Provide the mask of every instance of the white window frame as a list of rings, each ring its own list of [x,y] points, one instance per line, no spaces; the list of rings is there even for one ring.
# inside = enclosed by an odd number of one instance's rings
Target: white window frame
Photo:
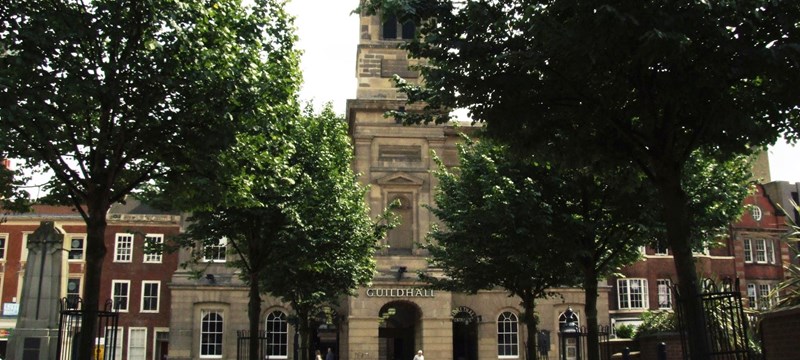
[[[7,253],[9,234],[7,233],[0,233],[0,239],[2,239],[2,246],[0,249],[0,261],[5,261],[7,260],[6,253]]]
[[[617,280],[618,310],[636,310],[649,309],[649,300],[648,283],[647,279],[641,278],[625,278]],[[641,302],[641,306],[633,306],[634,301]],[[632,289],[638,289],[637,293],[632,293]],[[640,296],[642,299],[637,299],[633,296]],[[636,287],[633,286],[634,283]]]
[[[69,277],[66,282],[65,287],[65,297],[70,298],[70,296],[77,296],[79,299],[82,295],[83,281],[83,277]],[[72,280],[78,280],[78,286],[77,293],[71,293],[69,289],[69,282]]]
[[[225,328],[224,313],[220,310],[209,310],[201,310],[200,326],[199,357],[204,359],[217,358],[222,358],[224,354],[224,332]],[[205,332],[204,330],[206,323],[206,317],[213,314],[219,316],[219,321],[214,320],[213,323],[220,322],[220,327],[219,331]],[[217,354],[216,352],[209,354],[207,350],[207,344],[213,346],[219,345],[219,353]],[[219,336],[219,342],[210,343],[205,341],[207,333],[210,336]]]
[[[29,236],[33,233],[31,232],[24,232],[22,235],[22,241],[20,253],[20,261],[23,265],[27,262],[28,254],[28,250],[27,245]]]
[[[657,279],[658,299],[658,305],[659,309],[672,309],[672,304],[671,279]]]
[[[754,259],[756,263],[761,264],[767,264],[766,245],[766,239],[755,239],[755,248]]]
[[[515,313],[508,311],[503,311],[497,318],[497,336],[498,340],[497,345],[497,353],[499,359],[514,359],[519,358],[519,319]],[[507,348],[510,353],[506,353],[506,348]],[[501,341],[501,339],[507,340],[509,341]]]
[[[752,283],[748,283],[750,284],[747,284],[747,290],[748,304],[750,308],[754,308],[754,309],[758,308],[758,295],[757,291],[756,284]]]
[[[121,312],[125,313],[129,312],[130,307],[131,289],[130,285],[132,281],[128,280],[112,280],[111,287],[111,300],[112,298],[114,308]],[[126,286],[127,291],[124,296],[116,294],[117,284]],[[119,301],[116,299],[125,297],[125,307],[123,308],[121,307],[117,308]]]
[[[752,240],[748,238],[749,239],[743,239],[744,258],[744,262],[747,263],[753,263],[753,259]]]
[[[224,238],[219,239],[217,245],[206,245],[202,246],[202,262],[211,263],[222,263],[226,262],[227,248],[227,238],[223,237]],[[212,250],[215,254],[223,253],[221,258],[216,257],[210,258],[206,256],[210,251],[208,250]]]
[[[657,256],[668,256],[670,255],[669,250],[669,246],[665,246],[663,247],[663,251],[660,251],[658,243],[653,247],[654,255]]]
[[[288,359],[288,325],[287,316],[285,312],[278,310],[270,311],[265,320],[265,326],[268,338],[267,354],[269,359]],[[279,351],[272,351],[276,349]]]
[[[129,327],[128,332],[127,360],[147,360],[147,348],[148,342],[147,327]],[[143,341],[141,348],[141,357],[136,357],[131,353],[134,348],[134,339]],[[144,335],[140,339],[134,338],[134,332],[141,333]]]
[[[114,261],[114,262],[121,263],[131,263],[133,258],[134,234],[128,233],[115,233]]]
[[[767,263],[772,264],[776,264],[775,244],[773,240],[771,239],[767,239],[765,240],[766,248],[766,253]]]
[[[119,326],[116,331],[116,338],[114,356],[113,360],[122,360],[124,358],[122,357],[124,338],[124,334],[125,334],[123,326]],[[111,327],[107,327],[104,332],[104,338],[109,336],[109,334],[114,329]],[[106,350],[104,353],[104,360],[112,360],[109,356],[111,352]]]
[[[769,284],[762,283],[758,285],[758,297],[759,309],[770,309],[773,305],[772,299],[770,295],[772,288],[773,287]]]
[[[141,291],[140,312],[145,313],[158,313],[160,309],[160,305],[161,295],[160,297],[161,289],[161,281],[156,281],[147,280],[143,281],[142,280]],[[155,295],[156,305],[155,309],[145,309],[146,301],[148,297],[153,297],[146,295],[146,289],[147,285],[153,285],[153,284],[157,285],[157,292]]]
[[[145,234],[145,249],[149,246],[152,241],[156,244],[159,244],[158,248],[158,252],[149,252],[146,250],[144,252],[144,256],[143,263],[162,263],[163,257],[163,250],[161,246],[164,242],[164,234]]]
[[[68,249],[67,254],[67,258],[68,262],[83,262],[85,258],[86,242],[86,234],[70,234],[65,241],[67,241],[66,248]],[[70,257],[72,252],[74,251],[72,246],[75,239],[81,239],[81,256],[77,259],[73,259]]]

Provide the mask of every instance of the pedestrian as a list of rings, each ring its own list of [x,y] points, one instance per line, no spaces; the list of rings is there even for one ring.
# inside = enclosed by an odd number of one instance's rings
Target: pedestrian
[[[315,360],[322,360],[321,353],[321,351],[320,350],[316,350],[315,353]]]
[[[418,350],[417,354],[414,356],[413,360],[424,360],[423,350]]]
[[[329,347],[327,350],[327,354],[326,355],[325,360],[335,360],[335,357],[333,353],[332,348]]]

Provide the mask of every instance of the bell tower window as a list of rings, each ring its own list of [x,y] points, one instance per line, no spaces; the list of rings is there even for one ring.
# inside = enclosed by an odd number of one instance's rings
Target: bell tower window
[[[386,40],[408,40],[414,38],[416,31],[415,23],[411,20],[407,20],[401,23],[396,16],[387,16],[382,23],[382,30],[381,39]]]

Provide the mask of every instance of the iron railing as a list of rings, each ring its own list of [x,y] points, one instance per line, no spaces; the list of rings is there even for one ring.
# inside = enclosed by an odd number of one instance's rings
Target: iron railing
[[[57,349],[57,359],[62,360],[78,360],[77,351],[81,327],[81,321],[84,311],[81,297],[71,296],[60,299],[59,308],[60,316]],[[116,349],[118,329],[119,313],[113,309],[111,300],[106,301],[104,309],[98,312],[97,331],[97,335],[101,341],[95,341],[96,346],[93,351],[95,359],[114,359],[116,355]]]

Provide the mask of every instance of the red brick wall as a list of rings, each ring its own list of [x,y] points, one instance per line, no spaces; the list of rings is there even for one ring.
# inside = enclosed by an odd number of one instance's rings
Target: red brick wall
[[[775,310],[762,315],[761,328],[763,339],[762,345],[766,359],[771,360],[796,360],[800,355],[798,344],[800,329],[800,307],[794,307],[794,308]]]
[[[666,344],[666,348],[667,360],[683,360],[682,347],[679,333],[661,333],[643,336],[639,339],[640,359],[647,360],[653,360],[658,359],[658,345],[663,342]]]

